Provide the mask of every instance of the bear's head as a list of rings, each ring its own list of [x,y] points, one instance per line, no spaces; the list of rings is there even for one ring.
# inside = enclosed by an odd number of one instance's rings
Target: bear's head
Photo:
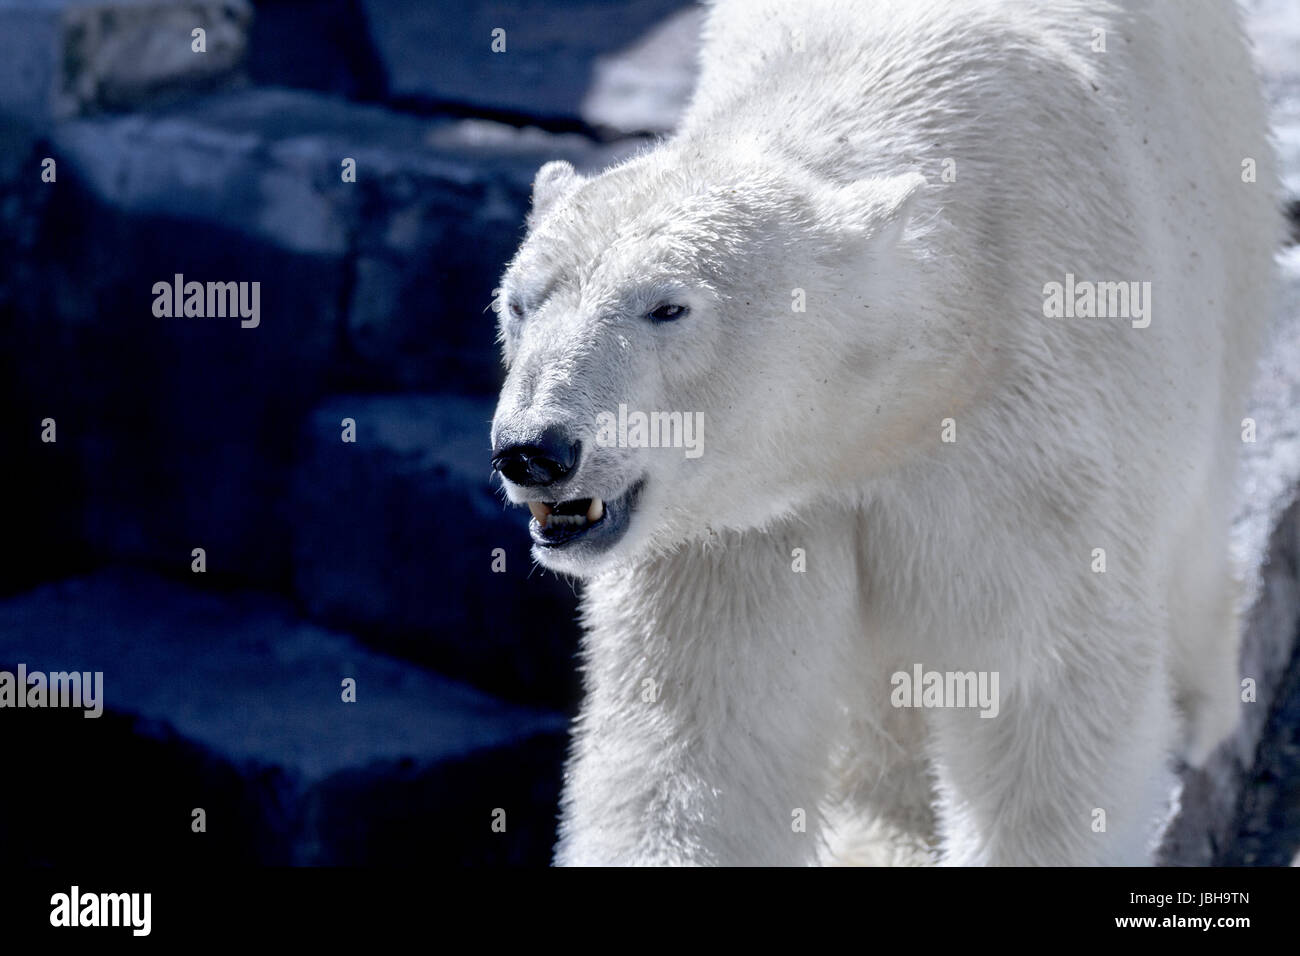
[[[844,185],[772,172],[779,164],[759,159],[686,156],[669,144],[589,179],[564,162],[547,163],[536,176],[526,238],[506,271],[494,304],[508,373],[492,425],[493,464],[512,503],[529,505],[534,558],[548,568],[585,577],[621,561],[730,529],[751,529],[794,511],[818,495],[843,495],[890,458],[888,450],[916,427],[923,410],[906,400],[919,369],[914,301],[908,296],[908,248],[925,179],[918,173],[863,179]]]

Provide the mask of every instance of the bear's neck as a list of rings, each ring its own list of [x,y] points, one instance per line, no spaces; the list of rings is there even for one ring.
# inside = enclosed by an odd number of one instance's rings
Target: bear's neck
[[[801,680],[816,656],[839,653],[833,642],[819,637],[852,632],[862,617],[863,596],[859,548],[861,516],[852,509],[826,507],[815,516],[782,522],[761,531],[731,532],[613,570],[590,580],[583,589],[584,653],[588,694],[598,698],[638,693],[650,679],[661,692],[675,691],[674,702],[688,716],[694,707],[715,705],[718,701],[688,700],[691,695],[716,696],[715,678],[731,687],[762,692],[762,688],[787,687]],[[809,693],[825,692],[809,686]]]

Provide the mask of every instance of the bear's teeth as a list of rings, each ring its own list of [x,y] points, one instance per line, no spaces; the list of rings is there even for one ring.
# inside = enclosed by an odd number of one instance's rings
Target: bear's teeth
[[[530,501],[528,504],[529,509],[541,528],[547,527],[548,517],[551,513],[551,509],[543,503],[534,501]]]
[[[602,500],[594,497],[590,502],[586,514],[568,515],[556,513],[553,507],[542,502],[532,501],[527,503],[531,513],[542,529],[557,526],[580,526],[600,520],[604,512],[604,505]]]

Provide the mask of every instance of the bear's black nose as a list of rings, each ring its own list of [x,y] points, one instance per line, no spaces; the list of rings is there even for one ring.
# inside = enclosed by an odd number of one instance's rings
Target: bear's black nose
[[[492,465],[504,478],[520,486],[533,487],[553,484],[567,475],[576,465],[581,443],[572,440],[562,428],[550,426],[529,441],[511,444],[493,451]]]

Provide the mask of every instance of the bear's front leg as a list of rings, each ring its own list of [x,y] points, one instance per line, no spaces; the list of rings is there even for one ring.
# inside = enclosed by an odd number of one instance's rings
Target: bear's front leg
[[[832,742],[840,738],[845,713],[847,662],[859,624],[855,563],[846,546],[827,536],[806,553],[818,555],[816,570],[791,570],[792,540],[736,541],[723,548],[697,549],[589,582],[584,598],[586,699],[576,724],[563,793],[558,865],[794,865],[814,862],[820,846],[820,808],[828,792]],[[807,526],[798,537],[804,547],[811,545]]]
[[[1162,652],[1155,637],[1145,642],[1130,635],[1112,639],[1095,632],[1064,648],[1047,671],[1015,674],[1010,667],[1001,672],[1002,698],[997,716],[987,719],[972,710],[937,710],[929,712],[933,738],[943,860],[948,865],[1148,865],[1175,786],[1169,758],[1174,726]]]

